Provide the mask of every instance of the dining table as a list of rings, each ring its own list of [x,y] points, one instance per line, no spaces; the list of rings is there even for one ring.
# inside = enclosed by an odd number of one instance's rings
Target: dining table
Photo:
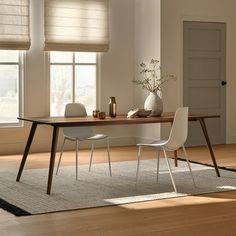
[[[25,165],[36,130],[39,125],[44,125],[52,127],[52,137],[50,157],[48,176],[47,189],[46,193],[49,194],[51,193],[52,184],[54,167],[55,162],[58,139],[59,130],[61,127],[96,126],[119,125],[127,125],[144,124],[167,123],[173,123],[174,117],[175,112],[165,112],[161,116],[153,117],[139,117],[127,118],[127,115],[118,115],[115,117],[109,117],[107,116],[103,119],[95,118],[91,116],[81,117],[18,117],[18,119],[27,122],[31,122],[31,127],[26,145],[24,151],[18,172],[16,179],[17,182],[19,182]],[[205,121],[205,119],[220,118],[220,115],[199,114],[195,113],[189,113],[188,118],[188,122],[199,122],[201,126],[203,133],[212,161],[217,176],[220,177],[220,173],[210,139],[208,133]],[[177,166],[177,152],[175,152],[175,163]]]

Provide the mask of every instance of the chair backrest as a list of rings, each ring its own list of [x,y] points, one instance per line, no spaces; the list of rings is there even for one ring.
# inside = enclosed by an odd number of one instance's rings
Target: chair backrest
[[[92,128],[88,126],[89,127],[85,126],[86,127],[67,127],[63,128],[63,132],[65,136],[74,137],[78,138],[79,139],[85,139],[94,135],[94,132]],[[86,109],[85,108],[83,104],[77,103],[69,103],[66,105],[65,112],[65,117],[86,117],[87,115]]]
[[[176,110],[173,123],[172,126],[169,138],[165,146],[170,150],[176,150],[183,146],[186,141],[188,133],[188,107],[181,107]]]

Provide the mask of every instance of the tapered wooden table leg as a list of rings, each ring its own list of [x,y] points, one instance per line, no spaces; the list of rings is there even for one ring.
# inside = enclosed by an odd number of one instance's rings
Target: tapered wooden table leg
[[[178,165],[178,158],[177,151],[174,151],[174,157],[175,167],[179,166]]]
[[[54,166],[56,154],[57,143],[58,139],[59,127],[55,126],[53,126],[53,132],[51,148],[50,164],[49,167],[48,181],[47,190],[47,194],[50,194],[51,192],[51,190],[53,175]]]
[[[212,145],[211,145],[207,130],[206,125],[204,119],[205,118],[200,118],[199,121],[201,125],[202,130],[204,134],[206,141],[211,157],[212,160],[214,165],[217,176],[220,177],[219,169],[218,168],[214,153],[212,147]]]
[[[175,167],[178,167],[178,158],[177,151],[178,150],[174,151],[174,159]],[[171,122],[171,127],[173,124],[173,122]]]
[[[23,171],[26,160],[28,156],[29,150],[31,146],[35,132],[37,127],[37,123],[33,122],[31,128],[28,138],[27,143],[25,147],[24,153],[22,159],[19,170],[17,176],[16,181],[19,182],[20,180],[21,175]]]

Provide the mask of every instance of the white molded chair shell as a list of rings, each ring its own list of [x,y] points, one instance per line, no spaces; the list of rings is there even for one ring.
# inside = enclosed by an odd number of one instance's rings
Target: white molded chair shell
[[[188,107],[181,107],[183,108],[178,108],[175,113],[174,119],[170,134],[169,138],[166,143],[165,145],[166,149],[171,150],[176,150],[182,147],[186,141],[187,140],[188,128]]]
[[[89,171],[91,170],[92,159],[93,157],[94,143],[92,142],[103,139],[107,139],[107,148],[108,158],[110,177],[111,175],[111,168],[110,157],[109,142],[109,138],[107,135],[103,134],[95,134],[92,128],[88,126],[84,126],[86,127],[67,127],[63,128],[64,139],[60,156],[58,164],[56,173],[58,173],[59,168],[62,156],[64,149],[65,142],[66,140],[75,141],[76,143],[76,179],[78,179],[78,145],[79,141],[89,140],[92,143],[91,148]],[[86,117],[87,113],[85,108],[83,104],[77,103],[70,103],[66,105],[65,112],[65,117]]]
[[[150,144],[136,144],[139,146],[154,147],[162,149],[163,146],[168,151],[173,151],[177,150],[183,146],[186,141],[188,132],[188,107],[181,107],[183,108],[178,108],[175,113],[173,124],[171,128],[170,134],[168,140],[161,140],[155,141]]]
[[[67,127],[63,128],[63,132],[65,136],[81,140],[84,140],[91,137],[95,135],[95,134],[92,128],[88,126],[84,126],[86,127]],[[77,103],[70,103],[66,105],[65,112],[65,117],[86,117],[87,115],[86,109],[85,108],[83,104]]]
[[[159,140],[154,142],[150,144],[136,144],[139,148],[138,155],[138,160],[136,176],[136,184],[137,184],[139,169],[140,160],[141,154],[141,148],[144,147],[149,147],[156,148],[158,151],[157,164],[157,178],[158,180],[159,164],[159,151],[161,150],[164,152],[164,156],[166,160],[167,165],[175,192],[177,192],[176,186],[173,177],[172,172],[169,161],[168,160],[166,151],[175,151],[182,147],[191,175],[194,186],[195,186],[195,184],[191,168],[188,159],[184,145],[186,141],[188,132],[188,107],[181,107],[183,108],[178,108],[175,113],[173,123],[168,140]]]

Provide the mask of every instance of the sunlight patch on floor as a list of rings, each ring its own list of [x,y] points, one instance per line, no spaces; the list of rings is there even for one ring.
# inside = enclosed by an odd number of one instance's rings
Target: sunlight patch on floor
[[[189,196],[178,198],[167,199],[150,201],[143,204],[141,201],[140,203],[128,204],[120,205],[119,207],[132,210],[138,210],[151,209],[158,208],[177,207],[182,206],[201,205],[208,204],[208,205],[212,204],[221,203],[232,202],[236,202],[236,199],[227,197],[223,198],[221,194],[225,194],[220,192],[221,196],[217,197],[218,192],[217,194],[212,194],[212,198],[208,193],[207,195],[193,196]]]

